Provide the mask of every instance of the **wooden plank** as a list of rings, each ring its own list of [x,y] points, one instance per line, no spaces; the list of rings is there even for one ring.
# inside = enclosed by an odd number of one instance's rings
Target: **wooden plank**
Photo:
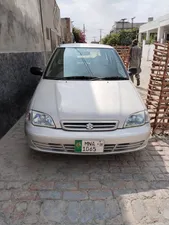
[[[154,49],[154,52],[159,53],[161,53],[165,55],[166,54],[167,56],[167,50],[163,49],[158,50],[160,49]]]
[[[168,45],[167,44],[163,44],[158,42],[155,42],[154,45],[158,47],[158,46],[161,47],[166,47],[166,49]]]
[[[160,54],[162,55],[154,54],[154,58],[162,59],[165,58],[166,60],[167,56],[168,55],[164,55]]]

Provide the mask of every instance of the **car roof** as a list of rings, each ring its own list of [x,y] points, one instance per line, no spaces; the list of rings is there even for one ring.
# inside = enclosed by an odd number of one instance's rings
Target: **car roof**
[[[65,48],[86,48],[84,47],[89,48],[106,48],[108,49],[112,48],[110,49],[114,48],[108,45],[98,44],[94,44],[80,43],[73,43],[69,44],[63,44],[58,47]]]

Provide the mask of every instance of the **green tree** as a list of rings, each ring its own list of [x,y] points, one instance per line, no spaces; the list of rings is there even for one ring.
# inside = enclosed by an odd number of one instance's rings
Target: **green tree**
[[[113,46],[120,44],[119,43],[119,34],[113,34],[115,35],[110,35],[112,36],[108,39],[107,44]]]
[[[111,34],[109,34],[105,36],[101,41],[102,44],[107,44],[108,40],[111,38]]]
[[[102,39],[102,43],[104,44],[111,45],[124,45],[128,46],[131,45],[133,39],[137,38],[138,33],[138,29],[130,29],[128,30],[122,30],[118,33],[109,34]]]

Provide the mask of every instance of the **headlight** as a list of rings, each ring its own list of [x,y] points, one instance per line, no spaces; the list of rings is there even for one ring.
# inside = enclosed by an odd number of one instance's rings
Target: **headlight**
[[[55,128],[55,125],[53,119],[48,115],[44,113],[35,111],[31,111],[31,121],[33,125],[38,126],[44,127]]]
[[[135,127],[139,126],[143,126],[144,124],[149,122],[149,115],[146,109],[145,111],[143,111],[130,115],[129,117],[126,121],[124,125],[125,128]]]

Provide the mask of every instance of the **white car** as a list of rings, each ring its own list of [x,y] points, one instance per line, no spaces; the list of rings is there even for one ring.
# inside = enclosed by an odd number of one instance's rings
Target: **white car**
[[[93,155],[125,153],[140,150],[146,147],[151,132],[148,112],[144,103],[130,79],[128,74],[117,52],[111,47],[106,45],[92,44],[65,44],[56,49],[49,62],[44,72],[40,68],[32,67],[31,71],[33,74],[42,76],[39,84],[36,90],[26,113],[25,126],[25,131],[30,148],[43,152],[67,154]]]

